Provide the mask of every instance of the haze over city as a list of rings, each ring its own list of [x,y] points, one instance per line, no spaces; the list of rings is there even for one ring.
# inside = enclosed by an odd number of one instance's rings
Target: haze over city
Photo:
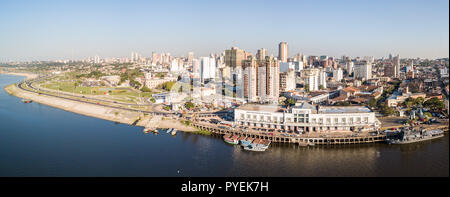
[[[0,62],[11,61],[70,59],[81,59],[97,55],[101,57],[128,57],[131,51],[136,51],[145,56],[150,56],[152,52],[168,52],[175,56],[187,56],[188,51],[193,51],[196,56],[206,56],[212,53],[220,53],[233,45],[255,54],[258,48],[267,48],[269,54],[277,55],[279,42],[284,41],[289,42],[289,54],[303,53],[307,55],[350,56],[372,56],[376,58],[387,57],[389,53],[398,54],[406,58],[435,58],[448,57],[449,49],[448,0],[426,1],[304,1],[188,1],[157,1],[151,2],[141,1],[6,1],[0,2]]]

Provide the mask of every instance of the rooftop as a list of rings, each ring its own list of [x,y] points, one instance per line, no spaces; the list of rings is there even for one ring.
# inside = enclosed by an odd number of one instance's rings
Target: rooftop
[[[372,112],[370,109],[364,106],[321,106],[319,110],[319,113],[367,113]]]

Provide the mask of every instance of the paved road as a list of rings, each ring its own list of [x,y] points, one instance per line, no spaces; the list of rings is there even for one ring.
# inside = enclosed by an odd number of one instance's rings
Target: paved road
[[[40,77],[32,80],[21,82],[18,85],[19,88],[25,91],[36,93],[39,93],[43,95],[55,97],[84,103],[90,104],[107,107],[118,109],[131,111],[151,114],[158,115],[173,115],[178,114],[175,112],[153,111],[133,109],[122,107],[103,104],[96,102],[85,101],[77,99],[65,97],[57,95],[52,94],[50,93],[55,93],[49,91],[36,88],[32,85],[35,82],[43,80],[49,77],[47,76],[43,76],[45,77]],[[61,93],[59,94],[64,95],[72,97],[76,97],[82,99],[89,99],[101,102],[131,106],[147,106],[149,105],[132,104],[116,102],[105,100],[85,97],[73,95],[71,94]],[[189,112],[186,114],[192,114],[196,113],[201,114],[215,114],[226,113],[224,112]],[[35,91],[28,90],[23,87],[24,83],[25,84],[29,87]],[[152,105],[152,109],[158,105]]]

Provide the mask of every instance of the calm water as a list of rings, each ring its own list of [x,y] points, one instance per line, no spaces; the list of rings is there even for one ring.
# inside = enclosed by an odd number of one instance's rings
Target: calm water
[[[0,176],[164,176],[449,176],[449,144],[448,135],[441,139],[410,145],[397,145],[378,144],[319,147],[273,146],[266,152],[247,152],[238,146],[227,145],[218,137],[201,136],[179,132],[175,138],[163,132],[156,136],[152,134],[143,134],[140,128],[84,116],[49,107],[37,103],[25,104],[18,98],[9,95],[3,90],[4,86],[25,79],[22,77],[0,75],[0,125]]]

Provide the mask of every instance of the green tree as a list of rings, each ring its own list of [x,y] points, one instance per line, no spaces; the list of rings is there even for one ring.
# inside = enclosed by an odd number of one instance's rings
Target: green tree
[[[151,89],[147,88],[149,87],[143,86],[141,89],[142,92],[152,92]]]
[[[444,108],[445,104],[439,99],[435,97],[433,98],[432,98],[424,102],[424,107],[426,107],[434,111],[440,111]]]
[[[368,106],[371,108],[375,108],[377,105],[377,100],[373,98],[371,98],[368,102]]]
[[[295,100],[291,98],[289,98],[284,101],[284,102],[286,106],[291,106],[295,105]]]
[[[193,109],[195,107],[194,103],[190,102],[186,102],[185,104],[185,108],[189,110]]]

